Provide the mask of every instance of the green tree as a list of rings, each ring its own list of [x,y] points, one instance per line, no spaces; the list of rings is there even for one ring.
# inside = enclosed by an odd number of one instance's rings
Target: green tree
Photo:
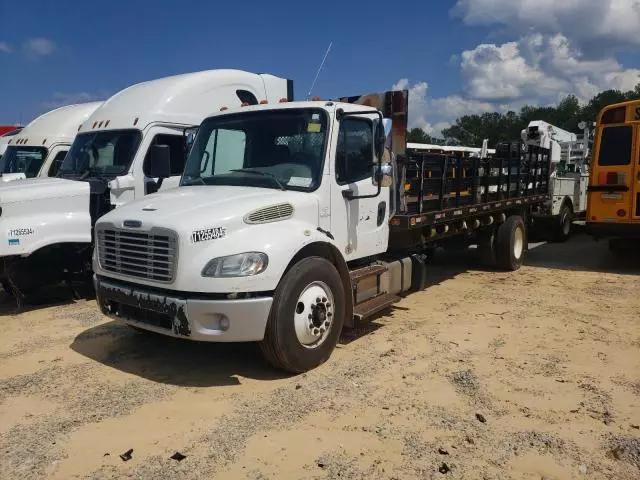
[[[433,138],[429,135],[421,128],[413,128],[407,132],[407,142],[416,143],[429,144],[433,144]]]
[[[496,112],[479,115],[468,115],[458,118],[453,126],[441,132],[446,139],[468,146],[481,146],[484,138],[488,139],[491,147],[501,141],[510,141],[519,139],[521,131],[533,120],[542,120],[563,129],[577,133],[581,133],[578,128],[579,121],[594,122],[598,114],[605,106],[629,100],[640,99],[640,83],[634,89],[627,92],[616,90],[609,90],[601,92],[584,105],[580,105],[578,98],[573,95],[568,96],[555,106],[534,106],[526,105],[518,112],[511,111],[504,114]]]

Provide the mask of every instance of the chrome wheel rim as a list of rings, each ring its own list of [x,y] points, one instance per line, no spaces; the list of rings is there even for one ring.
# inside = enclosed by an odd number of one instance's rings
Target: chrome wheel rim
[[[294,307],[294,325],[297,338],[301,345],[310,349],[316,348],[323,344],[329,335],[333,324],[334,308],[334,299],[330,288],[323,282],[319,281],[315,281],[306,286],[302,291]]]

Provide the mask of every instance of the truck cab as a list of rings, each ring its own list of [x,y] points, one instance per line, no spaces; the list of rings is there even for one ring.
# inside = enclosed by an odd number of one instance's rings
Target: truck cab
[[[3,210],[0,250],[3,266],[3,285],[13,293],[26,294],[40,287],[73,277],[84,278],[91,275],[92,227],[98,218],[111,210],[155,192],[168,190],[178,185],[183,169],[191,135],[212,108],[254,103],[265,100],[275,101],[292,94],[291,81],[266,74],[257,74],[236,70],[211,70],[168,77],[133,85],[110,97],[82,123],[75,126],[77,135],[55,178],[22,180],[0,187],[0,205]],[[159,178],[153,174],[153,153],[160,149],[168,162],[169,169]]]
[[[27,178],[55,177],[60,166],[73,142],[80,125],[100,106],[102,102],[89,102],[61,107],[39,116],[25,127],[14,134],[15,129],[6,137],[0,137],[0,142],[5,145],[0,162],[0,178],[4,182]]]

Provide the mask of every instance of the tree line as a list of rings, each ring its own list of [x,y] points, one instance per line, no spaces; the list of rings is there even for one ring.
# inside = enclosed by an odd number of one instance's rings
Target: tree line
[[[580,121],[595,122],[597,115],[605,106],[630,100],[640,99],[640,83],[634,89],[626,92],[618,90],[608,90],[600,93],[582,106],[576,96],[572,95],[568,96],[556,106],[547,106],[543,107],[526,105],[518,112],[510,111],[504,114],[497,112],[481,114],[466,115],[457,119],[454,125],[442,131],[443,138],[436,138],[429,135],[420,128],[415,128],[408,131],[408,142],[448,145],[459,145],[481,147],[484,138],[488,139],[491,148],[501,141],[510,141],[520,139],[520,133],[532,120],[542,120],[565,130],[576,133],[582,133],[578,127]]]

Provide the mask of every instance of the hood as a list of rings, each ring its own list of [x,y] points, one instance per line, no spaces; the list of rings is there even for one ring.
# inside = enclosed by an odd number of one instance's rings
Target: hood
[[[121,227],[125,220],[140,220],[145,227],[161,227],[184,232],[194,228],[205,228],[212,223],[238,223],[249,213],[258,209],[289,202],[293,207],[293,216],[317,224],[319,203],[317,197],[312,193],[276,190],[253,187],[223,186],[192,186],[181,187],[150,195],[116,209],[104,216],[101,220]]]
[[[88,197],[90,193],[90,188],[89,183],[80,181],[75,181],[52,177],[50,178],[39,178],[23,179],[6,182],[0,182],[0,204],[5,205],[13,203],[62,198],[83,197]]]

